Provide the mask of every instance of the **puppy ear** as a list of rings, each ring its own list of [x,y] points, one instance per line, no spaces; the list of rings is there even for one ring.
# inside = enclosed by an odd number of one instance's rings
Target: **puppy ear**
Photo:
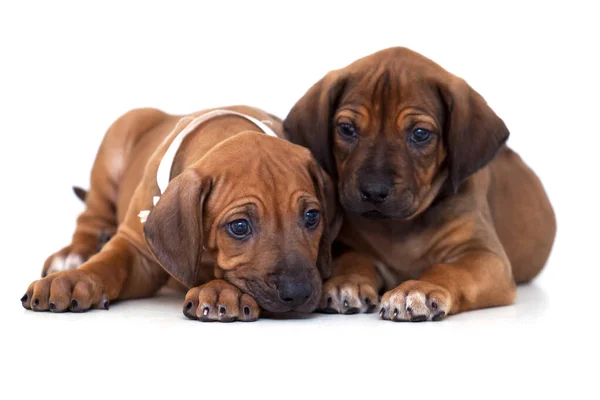
[[[319,251],[317,261],[317,265],[323,279],[327,278],[331,275],[332,263],[332,258],[331,253],[332,243],[337,236],[341,227],[342,219],[341,208],[337,203],[337,199],[334,182],[324,170],[320,167],[316,161],[312,161],[309,169],[317,192],[317,196],[323,208],[322,214],[323,231],[319,245]]]
[[[289,141],[307,148],[311,151],[319,163],[331,177],[338,178],[332,148],[333,117],[345,85],[345,80],[339,71],[332,71],[310,88],[307,92],[293,107],[283,122],[284,134]]]
[[[488,105],[484,99],[463,80],[459,78],[453,78],[451,84],[442,87],[441,91],[447,106],[447,117],[445,133],[445,139],[447,144],[449,164],[449,174],[454,190],[457,191],[460,184],[468,177],[490,162],[509,137],[509,131],[504,123]]]
[[[164,193],[149,215],[144,225],[144,235],[152,253],[165,270],[177,280],[189,288],[195,286],[197,274],[201,259],[203,246],[203,208],[204,202],[210,190],[210,182],[206,179],[202,179],[194,169],[188,169],[172,180]]]

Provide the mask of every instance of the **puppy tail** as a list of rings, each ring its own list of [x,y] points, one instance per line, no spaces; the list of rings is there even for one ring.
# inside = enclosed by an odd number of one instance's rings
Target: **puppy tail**
[[[88,192],[84,189],[80,187],[74,186],[73,185],[73,190],[76,196],[83,202],[87,201],[86,200],[87,194]]]

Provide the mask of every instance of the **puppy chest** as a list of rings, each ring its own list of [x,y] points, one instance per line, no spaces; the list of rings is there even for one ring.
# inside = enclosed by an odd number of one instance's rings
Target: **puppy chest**
[[[397,277],[401,281],[408,279],[418,279],[424,270],[430,266],[425,253],[422,241],[409,237],[400,238],[396,241],[385,246],[379,241],[375,241],[371,242],[376,252],[376,258],[383,266]],[[380,264],[377,268],[383,268]]]
[[[344,231],[342,240],[356,251],[370,255],[376,262],[382,276],[388,280],[385,275],[392,275],[394,280],[401,281],[408,279],[417,279],[426,268],[430,266],[430,262],[428,262],[426,241],[418,235],[411,235],[410,233],[394,234],[388,231],[382,230],[382,232],[363,232],[355,230],[350,234]]]

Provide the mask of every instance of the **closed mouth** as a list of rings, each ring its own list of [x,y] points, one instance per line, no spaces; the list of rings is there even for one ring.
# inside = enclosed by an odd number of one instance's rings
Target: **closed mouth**
[[[378,219],[389,219],[390,217],[384,214],[377,210],[369,210],[371,211],[364,212],[360,215],[367,218]]]

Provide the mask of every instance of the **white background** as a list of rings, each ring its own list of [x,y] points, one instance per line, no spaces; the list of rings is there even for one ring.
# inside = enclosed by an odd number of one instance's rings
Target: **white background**
[[[472,4],[368,1],[362,2],[243,2],[112,2],[2,2],[0,8],[0,179],[2,273],[1,288],[0,397],[4,399],[59,398],[140,398],[160,396],[196,398],[405,398],[437,395],[454,398],[543,398],[547,395],[575,398],[598,398],[598,292],[600,263],[598,259],[599,107],[598,12],[581,2],[478,2]],[[424,54],[467,81],[482,94],[511,130],[510,144],[542,178],[558,217],[558,236],[546,270],[532,285],[520,288],[517,305],[456,315],[440,323],[404,324],[379,321],[376,315],[324,316],[293,320],[264,320],[250,324],[203,324],[186,320],[181,313],[181,298],[171,295],[113,305],[110,311],[96,311],[81,315],[38,313],[22,310],[19,300],[30,282],[38,277],[46,255],[69,243],[76,216],[83,208],[70,190],[73,183],[87,187],[90,168],[104,131],[116,117],[134,107],[153,106],[178,114],[210,107],[243,103],[260,107],[284,118],[297,99],[324,74],[374,51],[401,44]]]

